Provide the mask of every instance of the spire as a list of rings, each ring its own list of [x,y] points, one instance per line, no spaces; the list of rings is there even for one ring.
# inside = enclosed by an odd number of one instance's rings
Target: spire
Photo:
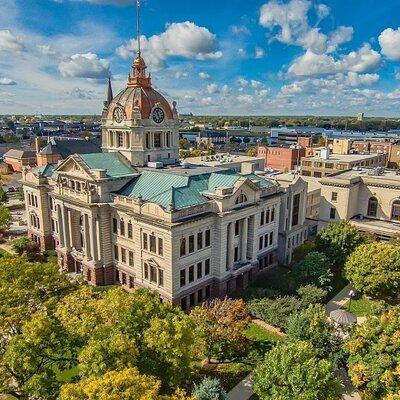
[[[110,104],[113,99],[113,94],[111,80],[111,75],[109,75],[108,81],[107,98],[107,103]]]
[[[137,18],[137,47],[138,51],[137,52],[137,56],[134,61],[132,65],[132,74],[129,75],[128,80],[128,86],[151,87],[151,77],[146,75],[146,71],[147,67],[145,62],[141,55],[140,20],[140,0],[136,0]]]

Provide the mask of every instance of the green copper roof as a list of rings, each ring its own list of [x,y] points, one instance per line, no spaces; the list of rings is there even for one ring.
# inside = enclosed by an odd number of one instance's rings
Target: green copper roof
[[[36,171],[38,174],[46,177],[50,177],[53,173],[54,170],[56,166],[56,164],[47,164],[43,166],[37,168]]]
[[[174,173],[173,169],[165,171],[143,171],[140,176],[134,179],[118,192],[119,195],[135,198],[141,197],[144,201],[150,201],[165,207],[173,205],[175,209],[181,209],[206,203],[210,200],[202,194],[205,193],[213,193],[217,187],[233,187],[236,182],[244,177],[233,170],[225,170],[225,171],[201,173],[197,175],[193,174],[184,175],[181,171]],[[252,174],[245,176],[252,180],[256,180],[260,181],[261,188],[271,186],[274,184]]]
[[[124,159],[120,154],[116,153],[95,153],[91,154],[81,154],[77,156],[91,169],[101,169],[106,170],[107,177],[111,178],[115,178],[127,176],[134,174],[136,172]]]

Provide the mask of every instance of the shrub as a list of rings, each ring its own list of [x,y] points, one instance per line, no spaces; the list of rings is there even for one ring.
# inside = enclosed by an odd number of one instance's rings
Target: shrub
[[[297,281],[302,283],[315,284],[316,286],[328,288],[332,279],[333,275],[331,271],[331,267],[328,259],[323,253],[317,252],[311,252],[301,261],[295,265],[294,269],[294,273]]]
[[[194,384],[194,388],[192,394],[196,400],[223,400],[227,399],[227,395],[221,384],[218,379],[214,378],[206,377],[198,384]]]
[[[21,256],[22,254],[26,253],[28,258],[32,260],[36,258],[37,255],[40,251],[40,247],[37,243],[26,237],[22,237],[22,238],[15,239],[12,243],[12,248],[17,254]]]
[[[253,300],[248,303],[249,312],[254,316],[264,321],[269,324],[282,328],[286,328],[287,321],[290,315],[294,312],[298,312],[302,308],[302,304],[300,300],[293,296],[286,296],[282,297],[279,297],[275,299],[268,299],[266,298],[257,300]]]
[[[304,285],[306,286],[301,286],[297,291],[298,296],[299,296],[304,307],[306,307],[313,304],[323,303],[326,298],[328,292],[324,289],[316,286],[314,285]]]

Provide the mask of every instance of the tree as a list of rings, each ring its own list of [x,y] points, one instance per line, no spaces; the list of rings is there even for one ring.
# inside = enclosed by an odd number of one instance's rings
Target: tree
[[[332,353],[334,342],[335,344],[333,327],[327,319],[324,306],[318,304],[316,305],[312,305],[298,313],[291,314],[286,325],[286,329],[287,337],[291,340],[300,340],[309,342],[316,351],[319,358],[330,356]]]
[[[196,307],[191,313],[191,316],[194,320],[196,324],[196,330],[203,343],[204,354],[208,359],[215,358],[218,360],[227,360],[235,357],[246,348],[247,341],[242,332],[248,326],[250,319],[246,306],[243,300],[237,299],[237,300],[225,298],[224,300],[216,299],[204,304],[200,307]]]
[[[0,204],[7,202],[7,195],[3,187],[1,185],[0,187]]]
[[[215,378],[206,377],[198,384],[194,384],[194,388],[191,394],[198,400],[227,400],[227,394],[223,388],[219,380]]]
[[[33,260],[39,254],[40,250],[40,246],[35,242],[27,237],[24,237],[13,240],[12,245],[12,249],[20,256],[21,256],[25,253],[27,254],[28,258],[28,259]]]
[[[323,253],[317,252],[311,252],[306,255],[299,263],[295,265],[294,269],[294,273],[296,278],[299,282],[304,283],[313,284],[320,287],[324,287],[328,288],[330,284],[333,275],[331,271],[331,267],[328,259]]]
[[[301,400],[338,400],[341,398],[339,380],[333,375],[333,364],[327,360],[319,360],[315,351],[309,343],[305,342],[288,342],[279,344],[274,348],[265,354],[264,360],[255,368],[252,387],[261,400],[280,400],[284,399]]]
[[[345,272],[346,276],[353,284],[356,290],[375,297],[394,296],[399,295],[400,283],[400,247],[386,243],[370,243],[359,246],[349,257],[345,265]]]
[[[317,250],[325,254],[333,265],[338,266],[343,266],[347,258],[357,246],[368,242],[372,240],[366,235],[358,231],[357,228],[348,221],[342,220],[343,221],[331,224],[318,233],[315,241]]]
[[[400,307],[394,307],[382,313],[379,317],[373,316],[369,316],[364,324],[356,326],[349,340],[345,343],[344,348],[348,356],[348,365],[349,375],[354,386],[365,394],[365,398],[382,399],[397,399],[396,394],[398,395],[400,391],[399,366],[400,352],[399,338],[400,326]]]
[[[256,157],[257,155],[257,148],[253,147],[252,147],[246,150],[246,156],[252,157]]]
[[[304,259],[309,253],[316,251],[316,245],[314,241],[306,241],[306,242],[299,246],[294,249],[293,254],[293,260],[296,264],[297,263]]]
[[[325,300],[328,293],[325,289],[312,285],[304,285],[306,286],[301,286],[297,291],[298,296],[299,296],[304,307],[308,307],[310,305],[321,303]]]
[[[5,231],[9,228],[12,218],[11,214],[9,210],[6,206],[0,205],[0,232],[4,233],[4,231]]]
[[[188,140],[186,139],[180,139],[179,142],[179,148],[184,150],[188,150],[190,146],[190,144]]]
[[[136,368],[128,368],[120,371],[112,371],[108,372],[102,376],[93,376],[82,380],[74,384],[65,384],[61,389],[60,400],[96,400],[100,399],[115,400],[157,400],[162,398],[159,395],[160,386],[160,381],[153,377],[140,374]]]

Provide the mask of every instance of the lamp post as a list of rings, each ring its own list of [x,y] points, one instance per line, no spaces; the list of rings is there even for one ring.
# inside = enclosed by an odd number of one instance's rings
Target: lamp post
[[[355,298],[356,292],[354,290],[350,290],[349,295],[348,293],[349,299],[349,312],[351,309],[351,301],[354,296]]]

